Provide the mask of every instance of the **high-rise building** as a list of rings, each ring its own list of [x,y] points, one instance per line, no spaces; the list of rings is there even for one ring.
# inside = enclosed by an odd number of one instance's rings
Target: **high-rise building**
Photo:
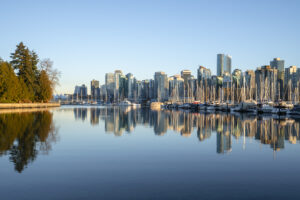
[[[184,79],[179,75],[175,75],[169,78],[169,94],[170,100],[174,102],[182,100],[184,96],[183,92],[184,90]]]
[[[277,83],[277,73],[278,73],[277,69],[273,68],[270,67],[272,66],[267,65],[257,68],[255,72],[255,79],[257,98],[256,96],[257,101],[263,102],[268,101],[276,101],[279,99],[277,87],[276,81]]]
[[[134,80],[135,82],[134,77],[131,73],[129,73],[126,75],[127,81],[127,97],[129,100],[133,100],[134,98]]]
[[[100,97],[100,86],[99,81],[95,80],[92,80],[91,83],[91,97],[94,99],[96,99]]]
[[[190,98],[187,97],[190,97],[190,93],[191,89],[189,84],[189,80],[193,79],[193,77],[190,70],[182,70],[181,73],[181,77],[184,81],[184,98],[185,96],[186,100]]]
[[[106,93],[106,97],[107,101],[112,101],[114,97],[115,80],[114,75],[113,73],[106,73],[105,77]]]
[[[256,95],[255,92],[256,88],[255,83],[255,72],[252,70],[247,70],[245,73],[245,78],[246,84],[245,82],[246,88],[246,99],[253,99],[257,98],[254,96]]]
[[[217,54],[217,74],[218,76],[222,76],[223,74],[227,73],[231,74],[231,60],[232,60],[231,56],[222,54]]]
[[[270,63],[271,68],[276,69],[277,69],[278,73],[277,75],[278,83],[277,82],[278,86],[278,87],[280,91],[280,99],[283,99],[284,93],[284,84],[285,86],[284,79],[285,77],[284,60],[282,60],[279,58],[274,58]]]
[[[84,84],[80,86],[75,86],[74,95],[76,98],[80,98],[83,99],[87,98],[87,88]]]
[[[279,58],[275,58],[271,61],[270,62],[270,66],[273,68],[277,69],[279,73],[280,72],[284,72],[284,60],[282,60]]]
[[[181,72],[181,76],[184,80],[184,84],[187,85],[188,81],[191,77],[192,75],[190,70],[182,70]]]
[[[206,68],[202,66],[199,66],[198,70],[197,71],[197,76],[198,82],[199,82],[206,79],[210,79],[211,77],[211,70]]]
[[[169,87],[167,74],[166,74],[163,72],[155,72],[154,78],[155,84],[154,89],[155,95],[155,99],[156,97],[157,101],[164,101],[168,100],[168,95]]]
[[[143,80],[142,83],[142,98],[140,99],[145,100],[149,100],[150,98],[150,81],[148,80]]]
[[[285,69],[284,90],[285,91],[284,98],[288,101],[293,101],[298,102],[299,100],[299,69],[295,66],[290,66],[290,67]]]

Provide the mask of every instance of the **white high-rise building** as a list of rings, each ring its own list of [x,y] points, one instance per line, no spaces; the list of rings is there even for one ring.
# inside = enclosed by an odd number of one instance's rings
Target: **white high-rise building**
[[[232,57],[228,55],[222,54],[217,54],[217,74],[218,76],[222,76],[223,74],[227,73],[231,74],[231,63]]]

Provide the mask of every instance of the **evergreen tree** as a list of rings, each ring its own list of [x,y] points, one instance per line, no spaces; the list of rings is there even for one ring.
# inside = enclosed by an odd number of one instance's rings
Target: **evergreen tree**
[[[22,79],[26,85],[29,93],[29,98],[31,101],[35,101],[37,96],[37,93],[39,89],[38,81],[39,71],[37,67],[38,62],[39,62],[37,54],[33,51],[30,51],[22,42],[17,45],[15,52],[11,54],[12,61],[11,62],[12,67],[17,71],[17,76],[18,74],[19,79]]]
[[[52,94],[51,81],[50,82],[49,77],[45,70],[42,70],[40,73],[38,81],[39,83],[39,87],[38,100],[43,102],[47,102],[52,98]]]
[[[60,72],[52,68],[53,62],[49,59],[45,59],[39,63],[38,55],[34,51],[30,51],[22,42],[17,45],[15,52],[11,54],[12,61],[10,63],[3,61],[0,57],[0,103],[15,103],[22,102],[26,103],[33,102],[48,102],[52,97],[53,91],[55,87],[59,82]]]
[[[15,102],[15,103],[19,102],[23,99],[27,99],[26,98],[28,94],[26,94],[26,89],[24,89],[25,94],[23,92],[18,78],[15,74],[13,69],[10,64],[6,62],[2,62],[1,64],[0,62],[0,102],[8,103],[11,102]]]

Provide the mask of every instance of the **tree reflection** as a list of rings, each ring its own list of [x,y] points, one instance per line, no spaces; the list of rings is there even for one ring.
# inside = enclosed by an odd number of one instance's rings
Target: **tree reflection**
[[[43,111],[41,112],[18,113],[0,114],[0,155],[7,154],[10,156],[9,158],[11,162],[13,162],[15,166],[15,170],[21,173],[28,164],[34,161],[39,153],[48,153],[51,149],[51,144],[57,140],[58,131],[53,122],[53,114],[48,111]]]

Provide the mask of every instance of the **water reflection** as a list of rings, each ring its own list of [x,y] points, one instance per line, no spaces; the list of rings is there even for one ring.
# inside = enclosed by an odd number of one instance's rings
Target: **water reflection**
[[[233,138],[244,141],[244,149],[245,147],[245,138],[252,138],[258,141],[262,144],[267,144],[275,151],[283,149],[286,141],[292,144],[296,144],[299,139],[299,121],[295,121],[294,119],[278,119],[266,116],[262,117],[242,115],[218,114],[209,114],[195,113],[180,111],[154,111],[147,109],[135,109],[114,107],[102,108],[82,108],[78,107],[74,109],[75,119],[87,120],[88,110],[90,111],[90,122],[93,126],[99,124],[100,120],[105,122],[105,131],[109,133],[113,133],[117,136],[121,136],[125,132],[129,133],[133,131],[137,125],[153,127],[154,134],[160,136],[166,134],[168,130],[171,130],[179,133],[184,137],[190,137],[193,131],[197,130],[197,137],[199,141],[203,141],[211,137],[212,133],[216,133],[216,153],[227,153],[232,151],[232,142]]]
[[[39,112],[32,112],[10,113],[0,114],[0,156],[5,155],[9,155],[9,160],[14,163],[15,171],[22,172],[26,168],[28,164],[34,161],[39,153],[47,154],[51,149],[51,144],[57,140],[57,129],[53,122],[53,114],[46,110]]]
[[[154,111],[147,109],[136,109],[113,107],[76,107],[74,108],[59,109],[53,113],[63,110],[71,114],[74,113],[75,120],[88,121],[93,127],[103,122],[104,131],[108,133],[112,133],[116,136],[120,136],[134,132],[135,128],[140,125],[145,127],[152,128],[155,135],[160,136],[165,135],[168,131],[178,133],[184,137],[194,137],[201,143],[212,139],[216,140],[216,152],[220,154],[228,153],[234,151],[232,143],[235,141],[243,141],[243,148],[246,148],[246,140],[251,139],[268,146],[275,151],[285,148],[286,143],[295,144],[299,141],[299,121],[292,119],[277,119],[270,117],[262,117],[241,115],[219,114],[209,114],[195,113],[180,111]],[[7,155],[10,161],[14,163],[16,171],[21,172],[32,162],[36,159],[37,155],[41,153],[47,154],[51,149],[52,143],[58,140],[58,132],[53,121],[53,114],[47,110],[36,112],[4,113],[0,114],[0,156]]]

